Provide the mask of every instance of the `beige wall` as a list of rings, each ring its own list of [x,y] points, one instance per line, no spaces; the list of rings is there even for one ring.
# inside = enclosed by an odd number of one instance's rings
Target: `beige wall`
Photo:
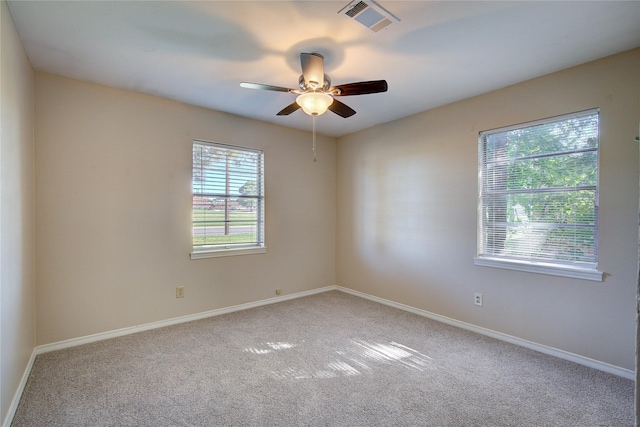
[[[0,311],[0,402],[0,421],[5,419],[35,344],[35,306],[34,201],[33,94],[33,72],[24,51],[6,3],[2,1],[0,5],[1,30],[0,91]]]
[[[635,305],[638,245],[638,145],[633,140],[637,133],[640,116],[640,49],[580,66],[349,135],[338,140],[337,284],[343,286],[541,344],[557,348],[631,370],[635,370]],[[477,141],[479,131],[587,109],[599,106],[601,113],[599,268],[607,274],[603,283],[475,266],[472,261],[476,253]],[[473,306],[473,292],[484,293],[484,307]]]
[[[37,299],[37,341],[39,345],[274,297],[276,287],[285,295],[335,284],[335,138],[319,138],[318,162],[312,162],[311,134],[144,95],[36,72],[36,211]],[[191,151],[193,138],[264,149],[265,156],[266,254],[191,260]],[[185,299],[175,299],[175,287],[185,285]]]

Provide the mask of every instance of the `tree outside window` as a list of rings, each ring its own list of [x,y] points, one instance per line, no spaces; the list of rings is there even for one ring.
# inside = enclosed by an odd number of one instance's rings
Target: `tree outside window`
[[[479,139],[479,182],[478,257],[521,262],[541,262],[559,266],[595,269],[597,265],[597,211],[598,187],[599,114],[596,110],[588,111],[517,126],[482,132]]]

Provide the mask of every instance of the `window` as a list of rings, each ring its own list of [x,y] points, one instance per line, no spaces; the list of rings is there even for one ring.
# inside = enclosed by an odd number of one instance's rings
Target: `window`
[[[237,255],[265,252],[264,241],[264,221],[263,152],[259,150],[216,143],[193,140],[193,173],[192,177],[193,199],[193,246],[192,259],[218,256]]]
[[[599,116],[597,109],[499,129],[481,132],[479,138],[478,255],[474,260],[477,265],[489,266],[602,281],[602,273],[597,271]]]

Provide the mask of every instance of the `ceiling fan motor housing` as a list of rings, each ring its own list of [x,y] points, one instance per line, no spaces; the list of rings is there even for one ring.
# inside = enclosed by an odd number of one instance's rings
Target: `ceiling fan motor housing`
[[[306,83],[303,73],[299,78],[299,85],[300,89],[304,92],[324,92],[328,91],[328,90],[331,85],[331,80],[329,76],[325,73],[323,79],[324,81],[322,85],[319,84],[319,82],[314,82],[310,84]]]

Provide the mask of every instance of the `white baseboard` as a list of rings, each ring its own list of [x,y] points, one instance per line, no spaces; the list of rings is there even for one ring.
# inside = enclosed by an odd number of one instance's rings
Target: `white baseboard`
[[[36,355],[35,348],[31,354],[30,358],[23,374],[17,390],[10,404],[9,408],[2,425],[4,427],[10,427],[11,425],[17,409],[22,395],[35,360]]]
[[[576,363],[582,365],[619,376],[631,380],[635,380],[635,372],[631,370],[609,364],[562,350],[529,341],[506,334],[488,329],[440,315],[399,303],[343,287],[337,285],[336,289],[349,294],[367,299],[396,308],[435,320],[444,323],[507,342]]]
[[[165,320],[129,327],[67,340],[39,346],[34,349],[36,355],[49,352],[108,339],[159,328],[202,319],[234,312],[308,296],[336,289],[336,286],[328,286],[326,287],[280,296],[258,301],[212,310]]]

